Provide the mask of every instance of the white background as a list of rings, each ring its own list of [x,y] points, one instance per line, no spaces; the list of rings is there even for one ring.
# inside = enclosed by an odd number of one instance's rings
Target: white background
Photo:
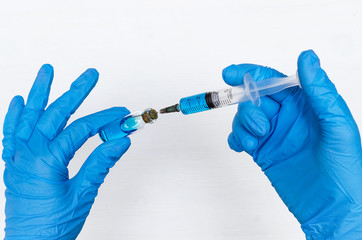
[[[220,74],[223,68],[233,63],[251,62],[274,67],[287,74],[295,74],[297,57],[301,51],[312,48],[320,57],[323,66],[348,104],[360,128],[362,124],[361,98],[362,10],[361,0],[346,1],[236,0],[212,1],[208,0],[120,1],[41,1],[0,1],[0,116],[3,121],[10,100],[16,93],[26,97],[39,67],[44,63],[51,63],[56,70],[50,101],[55,99],[68,89],[72,81],[88,67],[97,68],[100,73],[98,85],[70,121],[94,112],[113,106],[123,105],[134,111],[150,107],[160,108],[177,102],[180,97],[225,87]],[[235,106],[186,117],[181,114],[162,116],[157,123],[132,137],[132,146],[111,171],[101,189],[79,239],[171,240],[304,239],[299,224],[284,205],[264,175],[248,155],[235,153],[229,149],[226,140],[231,128]],[[73,176],[91,151],[101,142],[97,136],[88,141],[71,162],[70,171]],[[1,183],[1,196],[0,229],[4,227],[4,187]]]

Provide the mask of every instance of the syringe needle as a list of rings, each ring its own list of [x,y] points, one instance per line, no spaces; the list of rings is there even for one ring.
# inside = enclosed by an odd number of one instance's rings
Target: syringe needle
[[[179,112],[180,110],[179,104],[177,104],[161,109],[160,112],[162,114],[166,113]]]

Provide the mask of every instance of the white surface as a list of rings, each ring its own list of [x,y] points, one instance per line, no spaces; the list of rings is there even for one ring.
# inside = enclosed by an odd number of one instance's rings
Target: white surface
[[[360,0],[347,1],[233,0],[213,1],[207,0],[149,1],[0,1],[0,110],[2,122],[12,95],[20,94],[26,97],[39,67],[44,63],[51,63],[55,69],[55,77],[50,98],[50,102],[68,89],[72,81],[87,67],[96,67],[100,73],[99,83],[71,120],[116,105],[124,105],[133,111],[151,107],[159,108],[176,102],[180,97],[206,90],[215,90],[225,86],[221,78],[221,69],[233,63],[253,62],[274,67],[288,74],[295,74],[297,56],[303,50],[313,48],[319,55],[325,69],[347,102],[360,128],[362,124],[361,97],[362,13]],[[133,146],[111,171],[100,191],[90,215],[78,239],[172,240],[296,239],[305,239],[298,223],[279,198],[265,176],[246,154],[237,154],[228,149],[226,140],[230,130],[235,107],[230,107],[192,116],[168,115],[151,127],[132,137]],[[101,141],[95,136],[77,153],[70,166],[70,170],[73,176],[87,156]],[[4,212],[0,210],[0,228],[4,228]],[[4,197],[1,193],[1,207],[4,207]],[[5,191],[2,183],[0,192]]]

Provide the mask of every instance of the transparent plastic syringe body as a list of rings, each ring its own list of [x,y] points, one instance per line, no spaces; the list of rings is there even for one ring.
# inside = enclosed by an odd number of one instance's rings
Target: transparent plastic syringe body
[[[259,106],[260,104],[260,97],[273,94],[281,91],[287,88],[299,85],[299,79],[297,75],[287,77],[275,78],[271,78],[259,81],[254,81],[250,75],[251,74],[246,74],[244,78],[244,84],[234,87],[227,88],[222,90],[204,93],[182,98],[177,106],[178,111],[180,111],[184,114],[190,114],[230,105],[243,102],[250,101]]]

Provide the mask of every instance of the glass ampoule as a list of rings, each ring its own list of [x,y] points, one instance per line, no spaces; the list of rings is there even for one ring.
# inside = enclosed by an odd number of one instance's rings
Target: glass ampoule
[[[121,119],[108,124],[102,128],[99,134],[100,138],[105,142],[110,140],[123,138],[143,128],[147,124],[151,124],[155,122],[158,118],[158,114],[156,110],[149,108],[142,112],[135,112],[128,115]]]

